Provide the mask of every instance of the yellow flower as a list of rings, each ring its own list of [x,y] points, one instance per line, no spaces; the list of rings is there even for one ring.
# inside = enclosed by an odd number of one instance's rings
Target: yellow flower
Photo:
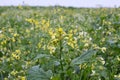
[[[106,47],[102,47],[101,50],[104,54],[106,50]]]
[[[30,30],[28,29],[25,30],[27,31],[25,32],[30,33]]]
[[[11,28],[8,29],[9,32],[13,32],[13,29]]]
[[[12,42],[15,42],[16,41],[14,37],[12,38]]]
[[[24,76],[18,76],[18,79],[21,80],[26,80],[26,77]]]
[[[21,51],[19,50],[15,50],[16,53],[21,53]]]
[[[96,73],[96,71],[94,70],[92,70],[92,74],[90,75],[95,75]]]
[[[120,74],[116,75],[114,75],[114,77],[120,79]]]
[[[77,31],[77,29],[74,29],[73,33],[74,31],[74,35]]]
[[[27,79],[23,76],[22,78],[21,76],[21,80],[25,80]]]
[[[103,66],[99,66],[100,71],[101,70],[104,70],[104,67]]]
[[[52,39],[55,39],[57,34],[54,32],[53,31],[51,28],[49,31],[49,33]]]
[[[1,42],[1,46],[2,45],[6,44],[6,40],[5,40]]]
[[[5,35],[4,34],[0,34],[0,37],[1,39],[5,37]]]
[[[57,44],[57,43],[59,40],[58,39],[54,39],[52,42],[53,44]]]
[[[10,73],[10,74],[15,76],[18,72],[14,70]]]
[[[28,67],[32,64],[31,63],[30,61],[26,61],[26,67]]]
[[[117,55],[117,60],[120,61],[120,57],[118,56]]]
[[[70,38],[66,36],[65,39],[68,40]]]
[[[63,32],[63,29],[62,28],[58,28],[58,32],[61,33]]]
[[[92,45],[94,49],[100,49],[99,45],[98,47],[97,44],[94,44]]]
[[[51,38],[54,39],[56,38],[56,33],[52,33],[54,34],[51,34]]]
[[[31,19],[25,19],[26,21],[32,24],[38,25],[40,23],[38,21],[30,18]]]
[[[69,33],[73,33],[73,30],[70,30]]]
[[[34,20],[34,24],[37,25],[40,23],[36,20]]]
[[[100,41],[105,42],[105,38],[101,38],[103,39]]]
[[[56,48],[52,46],[48,46],[49,51],[50,49],[50,54],[53,54],[55,52]]]
[[[12,57],[18,60],[20,59],[20,56],[14,53],[12,53]]]
[[[27,22],[32,23],[34,21],[31,19],[25,19]]]
[[[108,21],[108,24],[111,25],[112,23]]]
[[[18,7],[19,9],[23,9],[23,8],[20,4]]]
[[[16,32],[13,36],[15,37],[19,36]]]
[[[84,47],[88,47],[89,45],[90,44],[86,43],[85,42]]]
[[[40,42],[38,44],[38,48],[41,48],[42,46]]]
[[[8,78],[4,78],[4,80],[10,80]]]
[[[73,48],[74,48],[74,44],[71,42],[66,43]]]
[[[101,57],[96,58],[104,65],[105,64],[105,60]]]
[[[49,27],[50,25],[49,21],[46,23],[46,27]]]
[[[48,33],[51,35],[54,33],[52,28],[50,28]]]
[[[46,21],[43,19],[42,21],[42,25],[44,25]]]
[[[73,35],[74,34],[67,34],[69,35],[67,36],[71,38]]]

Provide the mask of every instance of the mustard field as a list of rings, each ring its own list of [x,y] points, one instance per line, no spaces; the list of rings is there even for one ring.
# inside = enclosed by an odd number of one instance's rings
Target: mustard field
[[[11,6],[12,7],[0,7],[0,80],[120,80],[120,8],[77,8],[67,7],[69,8],[57,6],[53,7],[39,7],[19,6],[15,7]]]

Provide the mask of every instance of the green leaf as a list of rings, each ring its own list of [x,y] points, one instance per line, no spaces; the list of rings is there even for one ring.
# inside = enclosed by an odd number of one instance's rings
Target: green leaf
[[[95,54],[96,54],[96,51],[94,50],[89,50],[85,52],[78,57],[72,60],[71,65],[81,64],[85,62],[88,62],[91,57]]]
[[[101,71],[100,70],[100,75],[106,79],[108,76],[107,75],[107,71],[105,70]]]
[[[61,80],[60,77],[60,75],[58,74],[54,76],[53,76],[51,80]]]
[[[120,48],[120,44],[118,44],[118,48]]]
[[[59,66],[60,64],[60,62],[58,61],[54,61],[54,65],[56,66]]]
[[[50,79],[52,75],[52,71],[50,70],[46,71],[46,72],[41,68],[38,67],[40,66],[34,66],[28,71],[28,75],[27,80],[50,80]]]
[[[48,58],[50,57],[50,55],[44,54],[39,54],[39,56],[38,54],[36,58],[35,56],[35,60],[38,59],[45,57]]]

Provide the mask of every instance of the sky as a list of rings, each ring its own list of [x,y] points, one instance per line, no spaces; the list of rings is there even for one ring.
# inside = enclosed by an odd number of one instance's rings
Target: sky
[[[0,6],[9,6],[14,5],[12,6],[23,5],[38,6],[52,6],[59,5],[69,7],[69,6],[76,7],[116,7],[114,6],[119,7],[120,5],[120,0],[0,0]]]

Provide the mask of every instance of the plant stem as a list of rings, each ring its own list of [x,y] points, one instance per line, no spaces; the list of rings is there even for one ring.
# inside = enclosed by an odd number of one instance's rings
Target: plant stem
[[[59,50],[60,54],[60,64],[62,72],[61,71],[60,77],[61,75],[61,80],[64,80],[64,75],[63,70],[64,72],[62,61],[63,61],[62,58],[62,53],[63,55],[62,48],[62,43],[61,37],[60,39],[59,43],[60,41],[59,46],[60,44],[60,52]],[[61,35],[60,33],[60,37],[62,36]]]
[[[62,71],[63,71],[63,67],[62,60],[62,41],[60,41],[60,62]]]
[[[2,71],[1,73],[0,71],[1,75],[1,80],[4,80],[3,77]]]
[[[33,39],[32,46],[32,52],[31,56],[32,60],[34,55],[35,55],[35,48],[36,42],[35,37],[36,39],[35,34],[35,24],[34,23],[32,24],[33,28],[33,33],[31,33],[35,35],[30,37],[34,38]]]

